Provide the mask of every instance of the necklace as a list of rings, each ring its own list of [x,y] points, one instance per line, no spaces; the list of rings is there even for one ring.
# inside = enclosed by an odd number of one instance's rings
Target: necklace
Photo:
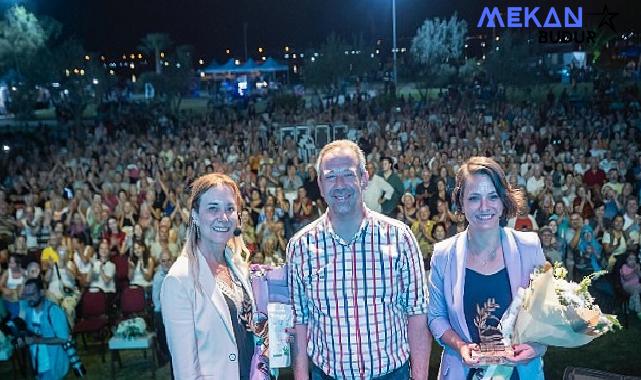
[[[469,238],[468,236],[467,248],[471,255],[468,255],[476,262],[484,266],[485,266],[490,262],[496,259],[498,250],[502,243],[500,237],[498,242],[495,247],[488,251],[489,252],[483,260],[479,258],[481,255],[479,251],[472,250]]]

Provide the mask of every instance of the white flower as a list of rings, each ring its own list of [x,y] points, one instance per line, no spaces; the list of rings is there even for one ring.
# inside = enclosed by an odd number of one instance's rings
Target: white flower
[[[128,319],[123,321],[119,323],[116,330],[115,335],[124,338],[131,338],[140,336],[144,336],[146,333],[146,324],[144,319],[138,317],[136,318]]]

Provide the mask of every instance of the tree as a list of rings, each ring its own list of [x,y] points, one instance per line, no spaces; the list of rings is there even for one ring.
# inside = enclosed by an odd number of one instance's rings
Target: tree
[[[606,29],[600,28],[598,32],[594,42],[586,47],[592,56],[592,64],[602,63],[600,59],[602,57],[602,53],[607,47],[610,41],[616,37],[613,33]]]
[[[155,72],[147,72],[142,74],[138,82],[142,85],[145,83],[151,83],[160,99],[166,103],[170,112],[177,116],[179,115],[179,111],[182,100],[189,91],[194,79],[195,72],[193,68],[194,50],[193,46],[189,45],[183,45],[176,47],[175,51],[171,53],[166,61],[168,64],[161,75]]]
[[[530,69],[531,58],[537,56],[537,44],[530,43],[527,34],[518,34],[512,31],[508,31],[501,35],[499,39],[494,41],[489,53],[486,55],[486,59],[483,67],[491,79],[499,83],[512,84],[518,85],[531,83],[536,80],[536,76],[526,74]]]
[[[467,33],[467,21],[460,19],[456,13],[447,20],[438,17],[431,19],[427,19],[422,26],[418,29],[416,34],[412,41],[410,51],[415,61],[422,66],[422,74],[429,81],[433,81],[438,78],[446,82],[450,75],[457,72],[460,59],[463,54],[463,49],[465,37]]]
[[[74,122],[78,127],[81,123],[83,115],[88,106],[93,103],[98,108],[105,99],[107,93],[115,83],[115,77],[109,75],[105,66],[98,55],[86,52],[80,42],[74,39],[69,39],[60,41],[53,41],[38,51],[34,59],[28,66],[29,77],[31,81],[42,87],[47,87],[52,95],[51,99],[58,115],[64,115]],[[53,82],[57,83],[56,87],[50,86]]]
[[[350,76],[364,76],[377,69],[378,63],[377,59],[372,57],[372,49],[368,48],[362,36],[352,36],[352,42],[351,44],[333,32],[320,47],[318,56],[309,54],[304,69],[305,82],[313,86],[326,87],[333,85],[340,86],[341,82]]]
[[[149,55],[153,54],[155,62],[155,74],[161,74],[162,69],[160,53],[163,50],[169,48],[172,44],[168,34],[162,33],[149,33],[141,40],[141,44],[139,45],[139,49]]]
[[[44,46],[48,38],[47,34],[41,23],[34,14],[30,13],[23,6],[13,6],[6,11],[4,20],[0,21],[0,61],[5,69],[14,69],[19,74],[21,74],[21,66],[30,59],[37,50]]]
[[[46,44],[49,39],[58,35],[61,29],[60,24],[53,20],[45,17],[39,20],[35,15],[29,12],[23,6],[13,6],[6,11],[3,19],[0,23],[0,68],[7,73],[12,73],[11,85],[14,89],[11,94],[11,100],[9,106],[11,112],[15,114],[18,119],[23,120],[29,119],[33,113],[33,109],[38,96],[37,86],[50,78],[45,77],[49,70],[45,64],[48,60],[42,60],[38,57],[46,48]]]

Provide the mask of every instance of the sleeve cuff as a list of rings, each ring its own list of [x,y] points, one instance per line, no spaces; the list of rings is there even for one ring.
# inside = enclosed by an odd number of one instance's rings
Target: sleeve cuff
[[[442,317],[438,317],[431,320],[428,324],[434,338],[440,341],[440,339],[447,330],[451,329],[451,325],[450,325],[449,321]]]

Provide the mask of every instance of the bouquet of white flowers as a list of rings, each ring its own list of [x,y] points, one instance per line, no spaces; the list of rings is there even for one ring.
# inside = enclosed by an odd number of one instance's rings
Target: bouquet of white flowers
[[[521,288],[504,314],[500,323],[504,346],[529,342],[569,348],[582,346],[607,332],[622,327],[615,316],[602,313],[598,305],[594,304],[594,299],[588,291],[593,279],[603,275],[605,271],[598,272],[586,277],[578,284],[565,279],[567,271],[559,262],[553,265],[547,263],[532,274],[529,287],[525,289]],[[494,365],[487,368],[484,374],[484,379],[509,379],[513,368],[498,365]]]
[[[127,319],[120,322],[117,327],[115,334],[115,336],[126,339],[133,339],[133,338],[146,336],[146,324],[143,318],[137,317],[138,318]]]

